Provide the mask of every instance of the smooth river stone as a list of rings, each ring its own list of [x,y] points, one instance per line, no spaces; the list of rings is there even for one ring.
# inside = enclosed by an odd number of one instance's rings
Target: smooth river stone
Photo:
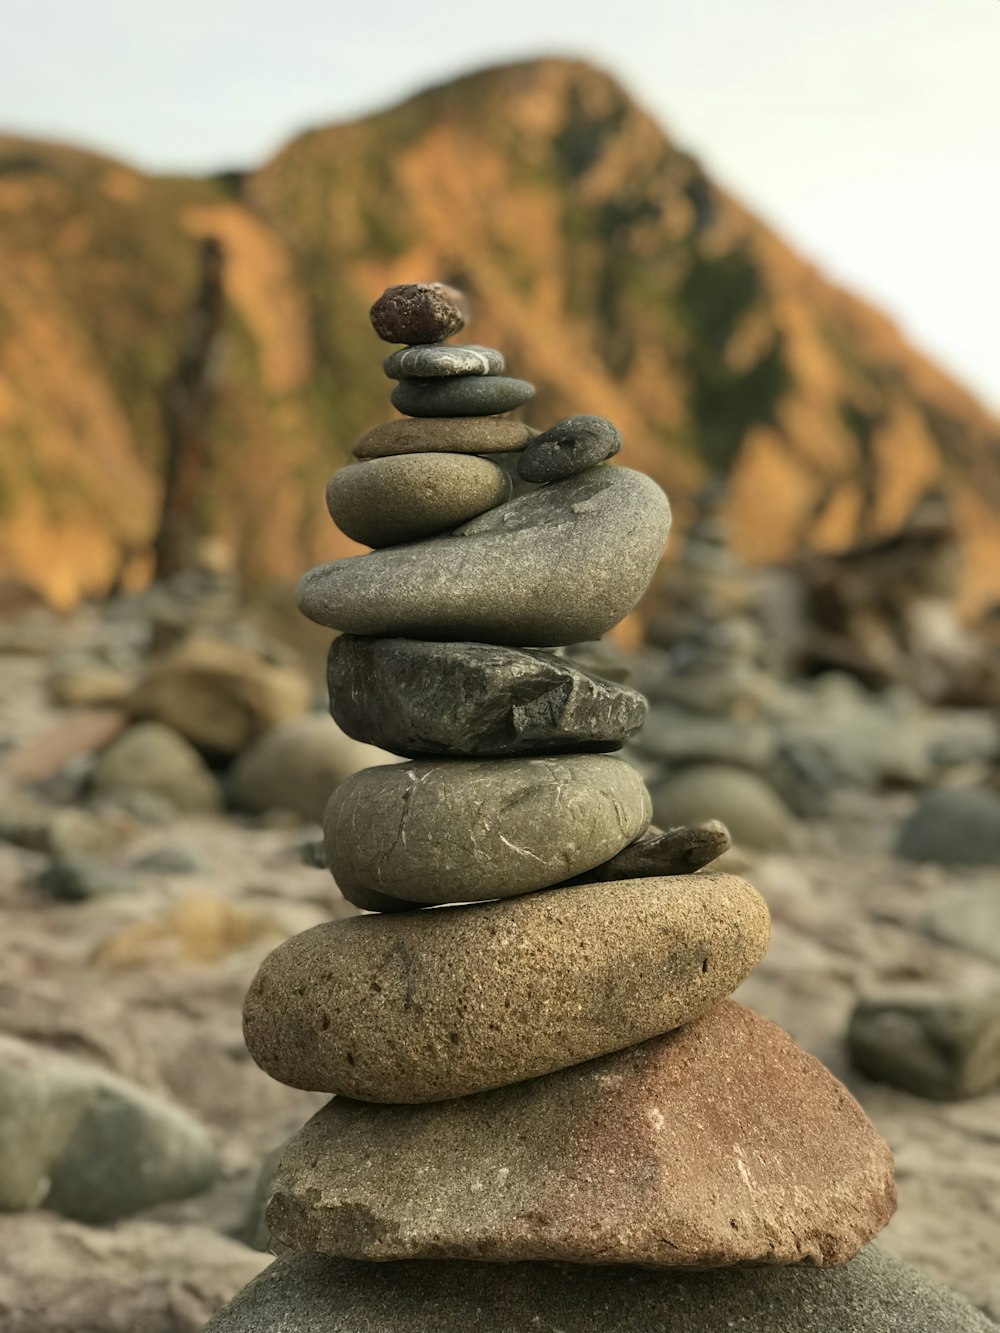
[[[622,760],[601,754],[558,757],[472,760],[428,759],[364,769],[348,777],[333,791],[324,816],[325,860],[344,896],[354,902],[353,891],[369,890],[415,903],[436,904],[485,901],[516,896],[554,885],[607,860],[646,830],[651,817],[650,797],[637,771]]]
[[[463,525],[452,534],[397,548],[338,560],[307,572],[299,586],[299,607],[307,617],[328,627],[356,634],[543,647],[597,640],[635,608],[658,566],[670,524],[670,509],[665,495],[651,479],[630,469],[599,468],[527,493]]]
[[[296,1254],[276,1259],[210,1322],[203,1333],[409,1333],[430,1327],[437,1333],[522,1333],[558,1330],[562,1333],[787,1333],[996,1333],[996,1325],[963,1297],[904,1262],[871,1245],[850,1263],[831,1268],[736,1268],[711,1272],[663,1271],[629,1265],[585,1265],[530,1262],[514,1264],[451,1261],[379,1263],[335,1259],[315,1254]]]
[[[493,415],[511,411],[531,400],[535,391],[533,385],[525,381],[507,377],[472,375],[450,378],[408,379],[400,381],[390,395],[392,403],[399,411],[415,417],[456,417]]]
[[[293,1248],[358,1259],[541,1260],[699,1268],[745,1265],[834,1265],[850,1260],[887,1224],[896,1206],[891,1152],[855,1100],[827,1069],[770,1021],[727,1000],[696,1022],[643,1044],[525,1083],[429,1106],[379,1106],[336,1098],[308,1122],[287,1148],[276,1176],[267,1217],[272,1236]]]
[[[691,1022],[734,991],[764,956],[770,934],[767,905],[751,886],[732,876],[707,873],[675,878],[647,879],[563,888],[500,902],[390,915],[366,915],[323,923],[283,943],[265,959],[247,992],[243,1028],[251,1056],[273,1079],[291,1086],[384,1103],[421,1103],[453,1098],[531,1079],[637,1044]]]
[[[390,355],[383,363],[385,374],[392,379],[452,377],[459,375],[501,375],[505,368],[505,359],[497,349],[477,345],[425,345],[404,348]]]
[[[339,528],[356,541],[377,548],[413,541],[452,529],[510,498],[512,484],[507,473],[488,460],[465,454],[429,453],[365,460],[343,468],[332,477],[327,488],[327,508]]]
[[[385,422],[368,431],[354,446],[353,452],[356,458],[370,458],[415,453],[435,452],[479,455],[521,451],[539,432],[524,424],[507,418],[468,417],[464,418],[407,418]]]
[[[611,422],[601,417],[584,415],[569,418],[559,422],[539,435],[526,449],[518,461],[518,473],[523,480],[535,483],[545,483],[563,479],[581,472],[606,460],[619,452],[623,442],[620,432]]]
[[[466,297],[459,290],[442,283],[399,284],[388,288],[370,309],[370,317],[373,327],[380,338],[390,343],[421,344],[439,343],[461,330],[466,322]]]
[[[503,756],[616,750],[641,727],[648,709],[645,698],[635,690],[586,673],[567,659],[548,654],[478,643],[440,643],[409,639],[378,639],[343,634],[332,643],[327,664],[331,715],[346,733],[402,755]]]

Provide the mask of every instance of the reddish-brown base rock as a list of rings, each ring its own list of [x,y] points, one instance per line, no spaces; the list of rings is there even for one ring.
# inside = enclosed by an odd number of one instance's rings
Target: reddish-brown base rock
[[[296,1249],[360,1259],[553,1260],[701,1268],[754,1264],[836,1265],[852,1258],[890,1219],[896,1205],[890,1151],[853,1098],[819,1062],[798,1048],[779,1027],[729,1000],[693,1024],[624,1051],[522,1084],[427,1107],[380,1106],[336,1099],[310,1121],[290,1144],[276,1178],[268,1219],[274,1235]]]

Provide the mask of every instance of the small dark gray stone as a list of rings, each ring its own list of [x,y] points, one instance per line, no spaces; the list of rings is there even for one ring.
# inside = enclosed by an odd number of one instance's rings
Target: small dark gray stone
[[[984,788],[930,790],[923,793],[914,812],[903,828],[898,845],[898,855],[906,859],[954,865],[1000,865],[1000,796]]]
[[[528,1330],[557,1329],[565,1333],[716,1333],[731,1329],[739,1333],[995,1333],[995,1325],[961,1296],[872,1245],[851,1262],[832,1268],[733,1268],[707,1272],[665,1272],[622,1265],[440,1261],[364,1262],[301,1254],[278,1259],[210,1321],[204,1333],[366,1333],[407,1333],[431,1327],[437,1333],[524,1333]]]
[[[446,536],[339,560],[310,570],[300,582],[299,605],[305,616],[329,627],[356,634],[454,641],[464,640],[536,647],[578,643],[600,637],[632,610],[647,587],[660,560],[670,524],[669,504],[661,489],[646,475],[620,467],[591,469],[578,476],[534,490],[484,514]]]
[[[477,345],[420,345],[405,348],[390,355],[383,363],[384,372],[390,379],[434,378],[464,375],[496,376],[502,374],[505,368],[505,359],[498,350]]]
[[[440,283],[399,284],[388,288],[370,309],[370,317],[373,327],[380,338],[390,343],[421,344],[438,343],[458,332],[464,327],[466,316],[464,295],[456,289]]]
[[[535,483],[545,483],[569,477],[601,463],[619,452],[623,443],[620,431],[609,421],[599,416],[581,415],[560,421],[538,436],[526,449],[518,461],[518,472],[522,479]]]
[[[344,635],[333,641],[327,661],[331,716],[347,734],[400,755],[503,756],[611,751],[619,748],[642,726],[647,703],[638,692],[585,673],[567,660],[548,654],[477,643],[439,643],[409,639],[381,639]]]
[[[989,995],[951,995],[935,991],[859,1000],[852,1015],[848,1032],[848,1045],[853,1062],[865,1075],[923,1097],[944,1100],[956,1100],[976,1096],[1000,1083],[1000,992]]]
[[[609,860],[576,878],[572,883],[591,883],[649,877],[665,877],[696,873],[722,855],[731,847],[731,838],[725,826],[716,820],[700,826],[675,828],[665,832],[654,827]]]
[[[444,417],[487,416],[509,412],[531,400],[535,391],[533,385],[523,380],[498,376],[465,375],[452,378],[401,380],[391,394],[391,401],[400,412],[417,417]]]

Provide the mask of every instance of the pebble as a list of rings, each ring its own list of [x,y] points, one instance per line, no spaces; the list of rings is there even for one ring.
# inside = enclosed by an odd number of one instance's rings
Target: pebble
[[[327,864],[344,896],[353,901],[352,890],[367,890],[419,904],[475,902],[512,897],[551,886],[607,860],[646,830],[651,814],[649,797],[638,773],[621,759],[600,755],[566,755],[548,758],[423,760],[362,770],[343,781],[331,798],[323,819]]]
[[[522,479],[534,483],[552,482],[574,475],[603,462],[619,452],[623,442],[620,432],[610,421],[598,416],[581,415],[562,420],[538,436],[526,449],[518,461],[518,472]]]
[[[600,637],[633,610],[657,569],[670,524],[670,509],[662,490],[644,474],[619,467],[592,470],[521,496],[459,527],[453,535],[336,561],[309,571],[299,585],[299,607],[308,618],[331,628],[358,634],[541,647],[575,643]]]
[[[477,345],[424,345],[405,348],[391,354],[383,363],[385,374],[391,379],[450,377],[460,375],[501,375],[507,366],[502,353],[495,349]]]
[[[484,1262],[374,1263],[300,1254],[278,1258],[208,1324],[204,1333],[382,1333],[408,1333],[428,1325],[428,1311],[433,1311],[433,1333],[524,1333],[528,1330],[562,1330],[568,1333],[712,1333],[734,1330],[738,1333],[995,1333],[996,1325],[961,1296],[880,1249],[869,1247],[850,1263],[829,1269],[735,1268],[711,1272],[659,1271],[635,1266]]]
[[[175,730],[159,722],[138,722],[98,755],[91,774],[91,787],[94,795],[110,797],[142,790],[168,801],[175,810],[188,813],[212,813],[222,806],[222,797],[218,782],[196,749]]]
[[[966,995],[927,991],[893,996],[863,998],[855,1005],[848,1031],[848,1046],[854,1065],[867,1076],[928,1099],[957,1100],[977,1096],[1000,1084],[1000,995]]]
[[[337,1097],[309,1121],[288,1146],[276,1177],[268,1217],[272,1235],[288,1246],[346,1258],[377,1260],[569,1261],[581,1264],[634,1264],[693,1269],[755,1264],[827,1266],[849,1261],[887,1224],[895,1209],[892,1155],[858,1104],[820,1062],[797,1047],[779,1027],[730,1000],[693,1023],[645,1043],[528,1083],[429,1106],[374,1106]],[[488,1189],[470,1190],[470,1181],[492,1182]]]
[[[379,337],[386,342],[416,345],[439,343],[463,329],[466,319],[466,298],[456,289],[441,283],[419,283],[390,286],[370,309],[371,323]]]
[[[923,930],[934,938],[967,952],[984,956],[1000,963],[1000,884],[984,884],[978,885],[963,885],[946,887],[932,896],[922,922]]]
[[[765,954],[769,933],[768,907],[753,888],[730,875],[703,874],[672,879],[648,879],[566,888],[488,904],[356,918],[321,924],[283,943],[265,960],[250,987],[243,1013],[247,1048],[263,1070],[286,1085],[378,1102],[411,1103],[444,1100],[530,1079],[637,1044],[692,1021],[735,990]]]
[[[327,508],[339,528],[351,538],[369,547],[378,548],[409,542],[448,531],[509,499],[512,487],[508,474],[488,460],[470,455],[442,453],[425,453],[372,459],[343,468],[332,477],[327,488]]]
[[[672,876],[695,873],[730,850],[732,840],[728,830],[720,821],[710,821],[700,826],[674,828],[666,832],[653,828],[606,862],[579,876],[575,882],[585,883],[655,876]]]
[[[356,458],[373,458],[403,454],[432,452],[482,455],[487,454],[516,452],[524,448],[539,433],[523,423],[506,418],[473,417],[460,418],[407,418],[385,422],[368,431],[354,446],[353,452]]]
[[[535,391],[533,385],[523,380],[505,377],[473,375],[449,378],[409,379],[400,381],[390,395],[392,403],[399,411],[415,417],[447,418],[494,415],[514,410],[532,399]]]
[[[398,755],[502,756],[616,750],[642,726],[648,705],[640,693],[583,671],[567,659],[548,654],[468,642],[437,643],[410,639],[377,639],[344,634],[333,641],[328,658],[328,682],[331,713],[340,727],[358,740],[366,739]]]
[[[659,826],[691,825],[714,819],[722,820],[737,845],[762,850],[786,850],[794,845],[796,826],[794,818],[775,790],[761,776],[736,766],[719,763],[695,765],[681,769],[653,789],[654,817]]]
[[[926,790],[921,796],[913,813],[902,829],[898,844],[898,855],[907,860],[935,862],[948,865],[983,865],[1000,866],[1000,794],[981,788]]]

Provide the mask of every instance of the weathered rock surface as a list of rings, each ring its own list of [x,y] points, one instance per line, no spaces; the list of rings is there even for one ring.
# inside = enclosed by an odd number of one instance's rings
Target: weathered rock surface
[[[782,850],[794,845],[795,821],[787,807],[771,786],[757,774],[732,765],[718,764],[701,764],[684,768],[653,789],[654,820],[661,826],[692,825],[715,819],[725,824],[737,845],[763,850]]]
[[[368,431],[354,446],[353,454],[360,459],[413,453],[442,452],[476,455],[519,451],[538,435],[537,431],[521,422],[499,417],[467,417],[463,418],[409,418],[382,423]]]
[[[435,345],[410,346],[393,353],[384,360],[383,365],[387,377],[391,379],[449,377],[459,375],[501,375],[506,367],[503,354],[496,349],[478,345],[453,345]]]
[[[370,318],[376,332],[383,341],[410,344],[427,344],[438,343],[458,332],[464,327],[466,315],[464,294],[445,284],[434,282],[396,285],[388,288],[371,307]]]
[[[139,791],[152,793],[168,802],[176,810],[190,813],[211,812],[221,808],[222,794],[217,781],[196,749],[174,729],[158,721],[136,723],[101,753],[94,764],[90,779],[92,792],[98,796],[114,797]]]
[[[767,907],[753,888],[732,876],[704,874],[559,889],[499,903],[384,916],[365,916],[319,926],[285,942],[264,961],[248,992],[244,1015],[246,1044],[258,1065],[282,1083],[379,1102],[436,1101],[515,1083],[625,1048],[691,1021],[734,990],[764,955],[770,931]]]
[[[526,494],[463,525],[453,534],[399,548],[339,560],[310,570],[300,583],[299,609],[318,623],[353,633],[393,637],[477,641],[524,646],[552,646],[598,638],[631,611],[645,590],[660,559],[670,524],[669,504],[661,489],[642,473],[615,467],[596,469]]]
[[[217,1172],[216,1154],[206,1131],[182,1109],[103,1070],[10,1037],[0,1036],[0,1210],[17,1211],[41,1206],[85,1222],[109,1222],[167,1199],[183,1198],[208,1188]]]
[[[151,662],[129,701],[136,717],[154,719],[171,726],[203,751],[226,756],[235,755],[260,733],[309,710],[312,692],[308,678],[299,668],[286,663],[271,661],[250,648],[205,634],[190,635]]]
[[[319,822],[332,792],[345,778],[363,768],[393,762],[394,757],[371,745],[363,744],[343,733],[332,719],[322,714],[308,714],[267,731],[235,760],[229,773],[227,788],[232,805],[251,811],[290,810],[311,821]]]
[[[558,883],[609,859],[645,831],[652,815],[649,796],[638,772],[623,761],[603,754],[558,757],[472,760],[423,760],[362,770],[343,781],[330,799],[323,820],[327,864],[344,896],[367,889],[420,904],[477,902],[517,896]]]
[[[0,1219],[0,1317],[4,1333],[201,1333],[206,1321],[264,1268],[269,1259],[207,1227],[135,1220],[112,1228],[91,1228],[43,1212]]]
[[[502,756],[616,750],[643,725],[647,704],[638,692],[587,673],[562,657],[478,643],[440,643],[409,639],[377,639],[344,634],[333,641],[327,662],[331,714],[347,734],[405,756],[432,755]]]
[[[978,1095],[1000,1083],[1000,993],[985,995],[958,995],[940,991],[863,999],[855,1006],[848,1032],[848,1044],[853,1063],[867,1076],[924,1097],[953,1101]]]
[[[585,415],[565,419],[546,430],[529,445],[518,460],[518,474],[524,480],[535,483],[551,482],[571,476],[602,462],[618,453],[623,443],[620,432],[611,422],[601,417]]]
[[[374,1106],[337,1097],[302,1129],[286,1151],[274,1183],[268,1218],[273,1234],[293,1248],[356,1259],[549,1260],[704,1268],[749,1264],[834,1264],[848,1261],[884,1227],[895,1209],[891,1153],[853,1098],[819,1062],[799,1049],[781,1029],[729,1000],[694,1023],[638,1046],[530,1082],[428,1107]]]
[[[352,539],[370,547],[379,548],[421,539],[452,529],[510,498],[512,481],[504,471],[488,460],[470,455],[447,453],[424,453],[363,460],[334,473],[327,487],[327,507],[338,527]]]
[[[736,1269],[707,1273],[673,1272],[665,1274],[629,1266],[595,1266],[534,1263],[490,1264],[475,1262],[373,1263],[300,1255],[277,1260],[208,1325],[204,1333],[383,1333],[408,1333],[424,1326],[432,1309],[434,1333],[522,1333],[529,1329],[552,1329],[570,1333],[724,1333],[949,1333],[992,1333],[996,1326],[963,1298],[912,1267],[871,1246],[849,1264],[829,1269]]]
[[[509,377],[472,375],[458,377],[401,380],[390,395],[392,403],[399,411],[415,417],[460,417],[506,413],[527,403],[534,395],[534,386],[523,380]]]
[[[898,854],[905,859],[955,865],[1000,865],[1000,796],[986,789],[931,790],[922,794],[915,810],[903,828],[899,839]]]
[[[577,877],[575,882],[586,883],[658,876],[675,876],[695,873],[725,853],[731,847],[731,838],[725,826],[718,821],[709,821],[706,825],[675,828],[665,831],[652,827],[641,837],[606,862]]]

